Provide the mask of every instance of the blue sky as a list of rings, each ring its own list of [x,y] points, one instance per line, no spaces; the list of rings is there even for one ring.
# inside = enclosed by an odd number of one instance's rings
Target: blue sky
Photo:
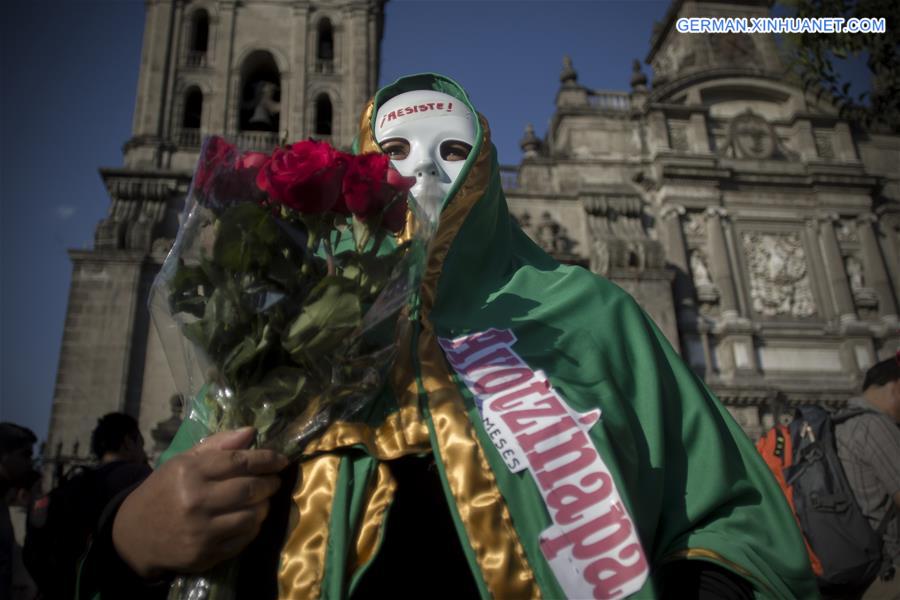
[[[95,225],[105,214],[110,202],[97,171],[100,166],[122,166],[121,146],[130,136],[144,22],[144,0],[17,0],[0,3],[0,420],[16,421],[33,429],[41,439],[46,437],[71,273],[67,249],[91,248]],[[553,112],[562,57],[570,54],[583,84],[593,88],[628,91],[632,58],[645,58],[654,21],[664,17],[668,0],[603,1],[445,0],[393,0],[387,4],[381,75],[382,84],[412,72],[435,71],[450,75],[466,87],[476,107],[489,119],[502,164],[520,161],[519,141],[528,122],[543,136]]]

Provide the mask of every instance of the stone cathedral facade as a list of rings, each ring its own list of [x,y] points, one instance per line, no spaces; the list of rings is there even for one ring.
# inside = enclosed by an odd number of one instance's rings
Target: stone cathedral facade
[[[675,0],[652,38],[646,62],[654,68],[652,88],[635,60],[630,91],[597,91],[580,83],[571,60],[565,60],[547,138],[539,140],[529,126],[521,143],[524,155],[521,165],[507,172],[507,196],[515,217],[547,251],[609,277],[636,297],[687,361],[731,411],[748,434],[754,437],[795,403],[819,402],[836,408],[857,392],[865,369],[899,349],[898,302],[900,295],[900,136],[860,130],[788,78],[771,35],[689,35],[675,32],[675,19],[690,16],[767,17],[770,1],[718,2]]]
[[[70,251],[73,273],[45,456],[53,460],[59,453],[65,461],[87,457],[90,435],[98,417],[110,411],[123,411],[137,417],[150,450],[165,444],[180,419],[175,385],[146,305],[149,289],[173,241],[203,137],[222,133],[246,149],[268,150],[284,140],[314,137],[348,149],[356,132],[360,108],[377,89],[384,0],[147,0],[141,65],[131,138],[124,145],[124,167],[99,169],[109,194],[109,215],[96,226],[93,249]]]
[[[837,407],[857,391],[864,369],[897,350],[900,273],[900,136],[858,129],[786,78],[772,35],[678,35],[673,24],[679,16],[766,16],[769,1],[675,0],[651,42],[647,59],[655,75],[651,86],[635,60],[630,91],[599,91],[580,83],[572,60],[565,60],[550,126],[544,140],[527,127],[521,164],[504,169],[504,185],[513,215],[532,237],[555,257],[607,276],[635,296],[693,368],[721,398],[751,437],[794,403],[815,401]],[[93,249],[70,251],[73,274],[48,439],[49,455],[85,456],[91,430],[101,414],[119,409],[137,417],[149,446],[165,444],[180,419],[174,382],[146,306],[147,292],[174,238],[200,141],[207,134],[225,134],[247,148],[268,149],[283,140],[313,137],[347,148],[355,132],[358,112],[377,87],[384,0],[257,1],[253,0],[149,0],[132,136],[124,148],[124,167],[100,169],[111,199],[108,216],[97,225]]]

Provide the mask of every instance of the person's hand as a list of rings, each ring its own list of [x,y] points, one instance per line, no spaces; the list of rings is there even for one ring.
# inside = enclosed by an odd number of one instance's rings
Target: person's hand
[[[173,458],[153,473],[124,500],[115,517],[112,534],[114,548],[134,572],[145,578],[156,578],[165,571],[199,572],[236,555],[254,539],[268,511],[268,498],[278,490],[280,480],[276,473],[288,465],[287,458],[270,450],[246,449],[254,437],[254,430],[250,427],[212,435],[189,451]]]

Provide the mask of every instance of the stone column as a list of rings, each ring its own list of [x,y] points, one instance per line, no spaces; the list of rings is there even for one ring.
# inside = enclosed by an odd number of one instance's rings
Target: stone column
[[[722,319],[732,319],[738,317],[738,306],[733,276],[731,272],[728,250],[724,234],[722,220],[728,216],[724,208],[717,207],[709,207],[706,211],[707,223],[708,249],[711,266],[713,273],[713,280],[720,294],[720,308]]]
[[[880,250],[874,228],[877,218],[874,214],[868,213],[857,217],[857,225],[863,253],[866,285],[875,290],[878,300],[878,309],[880,317],[887,320],[897,320],[897,304],[891,288],[890,282]]]
[[[833,141],[835,157],[840,160],[847,161],[858,161],[852,135],[849,125],[845,122],[837,122],[834,127],[834,134]]]
[[[307,35],[313,35],[309,25],[309,5],[293,5],[292,14],[293,25],[291,51],[291,69],[293,73],[291,95],[286,104],[283,97],[282,102],[290,108],[283,114],[289,134],[291,140],[303,139],[310,134],[306,127],[305,117],[306,113],[305,107],[307,91],[307,71],[314,68],[314,63],[307,60],[307,49],[310,45],[307,39]]]
[[[796,149],[800,156],[804,160],[819,160],[815,145],[813,132],[811,123],[807,120],[798,120],[794,125],[796,144]]]
[[[177,102],[183,102],[183,98],[176,98],[175,94],[184,90],[176,90],[176,73],[186,53],[186,40],[182,39],[183,34],[182,27],[184,20],[185,4],[184,0],[175,0],[173,7],[173,14],[171,22],[171,47],[169,52],[163,97],[163,103],[160,118],[162,125],[161,139],[171,142],[174,135],[181,123],[173,123],[173,105]]]
[[[651,154],[652,155],[658,152],[669,148],[668,134],[664,115],[662,111],[658,110],[652,110],[647,117],[647,145]]]
[[[674,281],[674,289],[676,308],[680,318],[683,316],[687,317],[696,310],[694,299],[690,265],[682,226],[681,217],[686,211],[684,207],[679,205],[666,205],[660,212],[660,218],[664,225],[666,254],[672,264],[678,269]]]
[[[900,215],[894,214],[888,214],[880,217],[880,227],[883,235],[879,237],[879,244],[888,269],[895,297],[900,301],[900,236],[896,230],[900,230]]]
[[[693,113],[690,116],[687,132],[689,148],[692,152],[705,154],[710,152],[709,140],[706,119],[706,115],[702,113]]]
[[[834,222],[838,220],[838,215],[834,214],[819,215],[819,241],[822,248],[832,296],[841,322],[846,322],[856,320],[855,308],[843,261],[834,228]]]
[[[231,64],[233,57],[233,45],[236,10],[234,3],[221,3],[218,9],[216,39],[214,54],[212,58],[215,75],[214,84],[216,105],[204,106],[204,111],[210,110],[210,118],[209,122],[210,133],[223,134],[233,134],[230,118],[232,114],[231,103],[240,103],[240,96],[234,97],[232,93],[230,75],[235,66]]]

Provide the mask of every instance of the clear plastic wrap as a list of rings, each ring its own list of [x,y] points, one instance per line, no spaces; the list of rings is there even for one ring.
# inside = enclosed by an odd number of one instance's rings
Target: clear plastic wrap
[[[177,239],[151,290],[150,310],[180,392],[191,399],[186,418],[199,423],[208,434],[253,424],[257,431],[256,447],[273,448],[295,459],[308,441],[335,419],[347,419],[380,393],[395,356],[395,323],[417,286],[424,265],[425,247],[435,225],[424,218],[417,229],[401,242],[398,234],[406,218],[407,193],[411,183],[389,169],[387,157],[380,155],[349,156],[312,140],[275,150],[272,155],[241,152],[220,138],[209,138],[203,146]],[[202,576],[180,576],[170,590],[170,599],[232,599],[236,561],[231,561]]]

